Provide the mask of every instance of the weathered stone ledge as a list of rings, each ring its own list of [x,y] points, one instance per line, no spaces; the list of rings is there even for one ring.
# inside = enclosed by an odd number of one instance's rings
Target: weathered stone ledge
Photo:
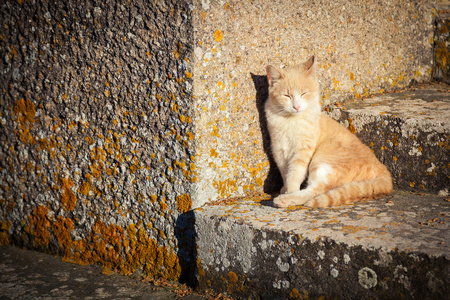
[[[450,176],[450,159],[449,155],[450,145],[450,87],[445,84],[428,84],[411,89],[395,93],[384,94],[363,100],[359,99],[332,106],[326,109],[331,116],[346,126],[353,132],[365,143],[371,147],[377,156],[391,170],[394,180],[394,184],[401,190],[436,192],[449,188]]]
[[[197,241],[197,269],[200,287],[225,291],[238,298],[284,299],[297,297],[351,299],[397,299],[401,298],[440,299],[449,294],[449,275],[450,243],[447,238],[450,209],[450,203],[444,197],[396,192],[391,196],[361,204],[322,209],[311,209],[300,207],[282,209],[272,208],[269,196],[249,198],[201,208],[195,210]]]

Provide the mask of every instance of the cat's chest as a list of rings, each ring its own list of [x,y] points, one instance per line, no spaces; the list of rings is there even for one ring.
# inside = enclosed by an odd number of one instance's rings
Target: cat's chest
[[[309,149],[316,142],[319,132],[317,124],[315,120],[297,119],[275,118],[268,122],[271,139],[272,147],[274,151],[278,152],[281,156],[288,157],[302,148],[308,147]]]

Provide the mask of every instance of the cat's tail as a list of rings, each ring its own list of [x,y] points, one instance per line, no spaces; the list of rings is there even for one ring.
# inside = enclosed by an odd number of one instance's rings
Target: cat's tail
[[[391,176],[388,177],[383,177],[344,184],[336,188],[316,196],[304,204],[305,206],[314,207],[324,207],[333,206],[360,201],[373,199],[381,196],[391,194],[393,187]]]

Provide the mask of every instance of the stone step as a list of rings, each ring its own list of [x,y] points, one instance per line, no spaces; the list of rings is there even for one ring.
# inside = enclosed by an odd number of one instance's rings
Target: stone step
[[[289,298],[310,299],[445,299],[450,293],[450,244],[448,227],[450,211],[449,198],[435,195],[422,195],[396,191],[393,195],[364,203],[323,209],[310,209],[302,207],[279,209],[272,207],[270,197],[266,195],[225,201],[219,204],[202,207],[194,211],[195,219],[197,263],[196,271],[200,288],[211,288],[217,291],[224,292],[241,299],[285,299]]]
[[[446,84],[439,84],[433,83],[420,86],[395,93],[383,94],[362,100],[358,99],[336,104],[325,109],[331,117],[339,121],[351,131],[357,135],[363,142],[371,147],[377,156],[390,170],[393,176],[395,186],[400,189],[412,191],[437,193],[450,187],[450,86]]]

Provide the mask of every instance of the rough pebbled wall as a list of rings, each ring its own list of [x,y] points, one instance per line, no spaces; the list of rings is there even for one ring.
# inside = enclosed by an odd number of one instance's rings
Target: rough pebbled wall
[[[0,54],[1,115],[0,138],[0,202],[1,244],[12,242],[46,251],[58,252],[68,260],[83,263],[101,262],[107,269],[115,269],[127,275],[141,268],[149,275],[178,279],[181,271],[175,232],[178,217],[190,209],[192,169],[195,152],[192,117],[192,22],[187,1],[8,1],[1,3]]]
[[[435,23],[434,46],[434,62],[435,62],[432,74],[433,79],[434,79],[448,83],[450,82],[449,46],[450,44],[450,14],[447,6],[442,4],[438,6],[439,9],[436,16]]]

